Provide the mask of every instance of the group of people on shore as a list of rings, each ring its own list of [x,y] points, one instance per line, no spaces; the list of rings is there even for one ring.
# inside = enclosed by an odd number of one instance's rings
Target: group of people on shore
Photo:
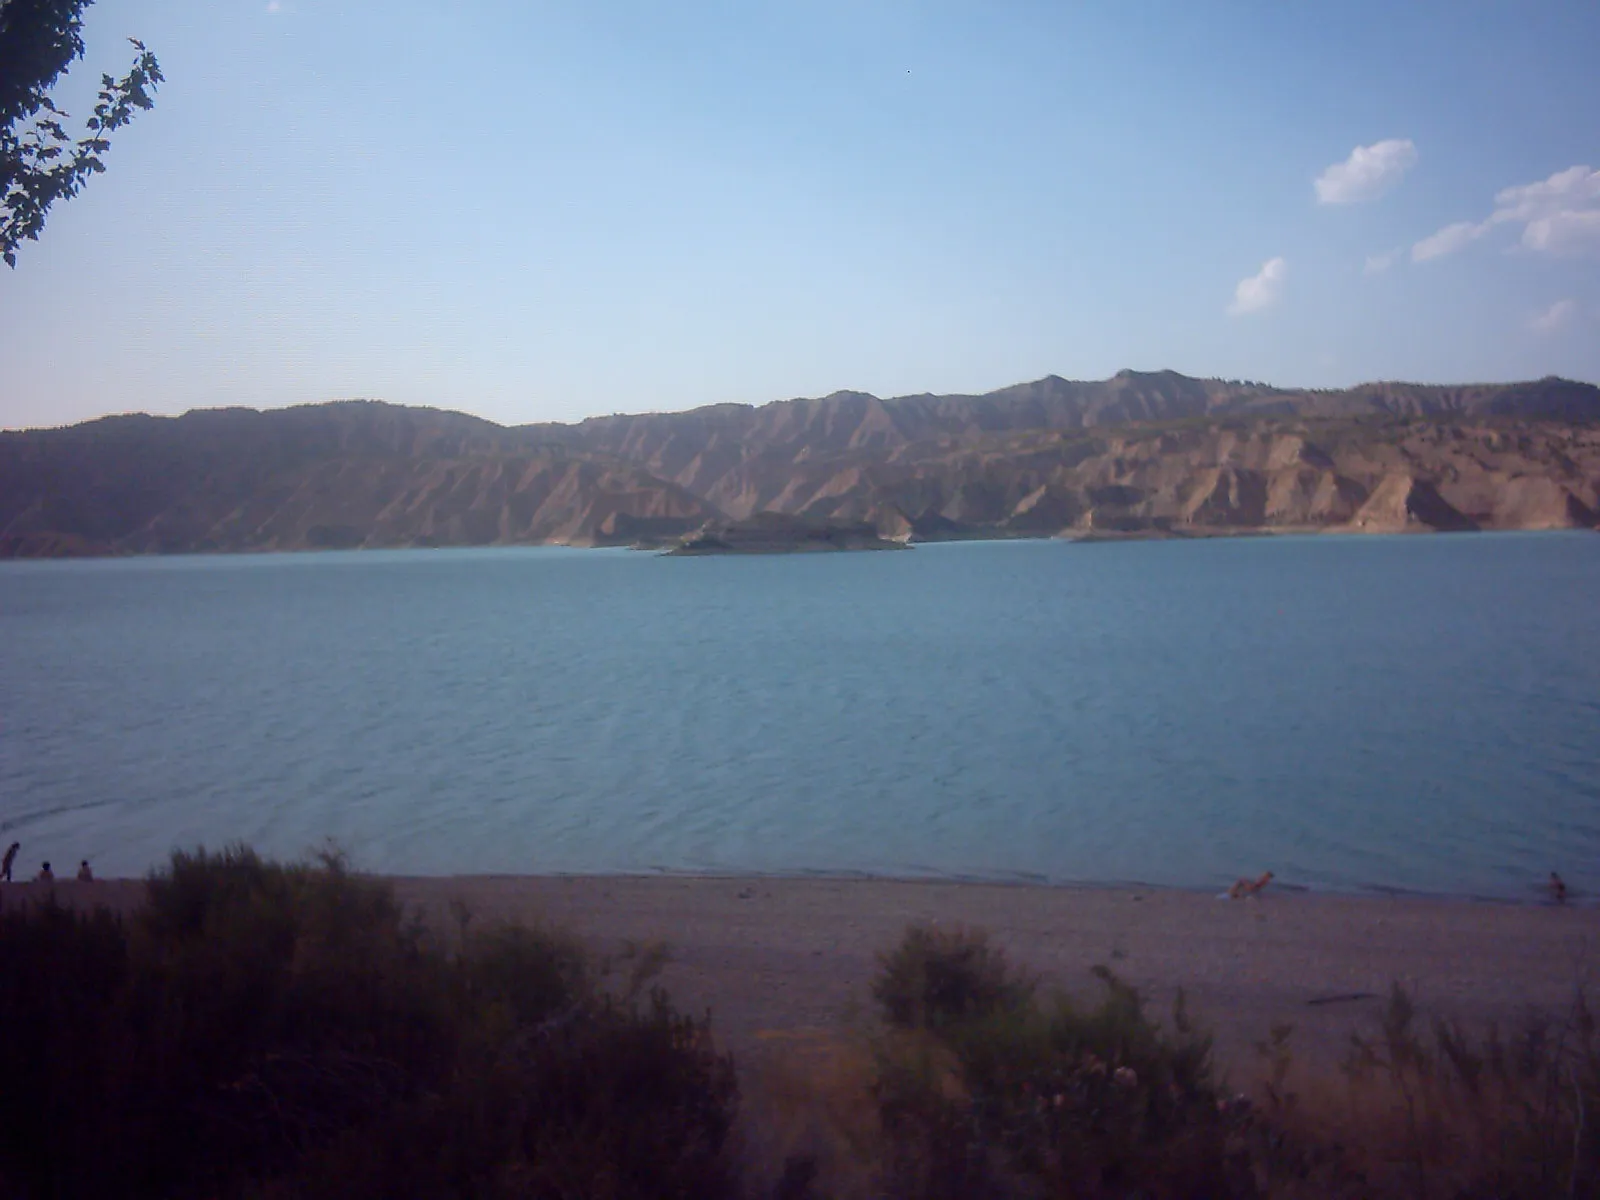
[[[20,842],[13,842],[6,850],[0,861],[0,882],[12,882],[15,861],[20,850]],[[76,877],[77,882],[93,882],[94,878],[89,862],[85,859],[81,861]],[[55,876],[50,862],[46,860],[35,878],[35,882],[54,882]]]

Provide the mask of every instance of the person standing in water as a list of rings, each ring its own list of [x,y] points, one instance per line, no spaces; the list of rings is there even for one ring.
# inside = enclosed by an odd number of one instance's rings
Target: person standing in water
[[[49,883],[54,881],[54,875],[49,861],[45,861],[42,865],[41,869],[37,877],[37,882]]]
[[[78,882],[93,882],[94,878],[91,868],[87,860],[82,860],[76,878]]]

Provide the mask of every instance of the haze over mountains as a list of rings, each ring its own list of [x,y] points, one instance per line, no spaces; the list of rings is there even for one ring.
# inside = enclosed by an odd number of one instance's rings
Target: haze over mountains
[[[1125,371],[1106,381],[1077,382],[1051,377],[981,395],[878,397],[852,392],[761,405],[718,405],[685,412],[595,418],[575,424],[504,427],[463,414],[354,401],[270,411],[201,409],[176,418],[114,416],[66,428],[0,433],[0,556],[543,543],[586,545],[660,544],[713,520],[769,511],[864,521],[897,538],[1232,532],[1305,529],[1376,531],[1580,527],[1600,523],[1600,388],[1556,378],[1508,385],[1443,386],[1379,383],[1338,391],[1290,390],[1243,382]]]

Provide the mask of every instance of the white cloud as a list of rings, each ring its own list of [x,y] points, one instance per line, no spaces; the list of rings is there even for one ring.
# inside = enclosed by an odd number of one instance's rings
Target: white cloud
[[[1491,219],[1498,221],[1510,220],[1530,221],[1600,202],[1600,173],[1580,164],[1554,174],[1544,181],[1503,189],[1496,197],[1496,211]]]
[[[1383,273],[1390,269],[1400,255],[1401,250],[1392,250],[1381,254],[1367,256],[1363,269],[1363,273],[1369,275]]]
[[[1571,298],[1556,301],[1547,309],[1533,316],[1529,322],[1530,329],[1539,334],[1553,334],[1565,329],[1575,320],[1578,314],[1578,304]]]
[[[1374,200],[1390,189],[1417,160],[1417,150],[1410,139],[1387,139],[1368,146],[1356,146],[1346,160],[1328,167],[1314,182],[1319,204],[1347,204]]]
[[[1600,172],[1582,164],[1554,174],[1542,181],[1505,188],[1496,195],[1494,211],[1480,223],[1457,222],[1418,242],[1412,249],[1412,259],[1417,262],[1455,252],[1501,224],[1522,225],[1521,244],[1527,250],[1557,257],[1577,257],[1600,252]]]
[[[1414,262],[1420,262],[1453,253],[1487,233],[1491,223],[1457,222],[1416,243],[1411,249],[1411,257]]]
[[[1600,252],[1600,208],[1590,210],[1561,212],[1534,220],[1525,227],[1521,243],[1528,249],[1563,257],[1575,257],[1594,252]]]
[[[1264,263],[1259,272],[1239,282],[1236,287],[1233,301],[1227,310],[1230,315],[1243,315],[1264,310],[1274,305],[1280,298],[1287,272],[1286,260],[1280,256],[1271,259]]]
[[[270,15],[278,15],[283,11],[282,7],[281,0],[268,0],[265,11]]]

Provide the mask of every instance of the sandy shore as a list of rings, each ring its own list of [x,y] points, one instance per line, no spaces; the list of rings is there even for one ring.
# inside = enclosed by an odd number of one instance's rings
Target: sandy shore
[[[876,952],[893,944],[910,921],[984,926],[1017,961],[1086,996],[1099,989],[1089,970],[1102,962],[1144,991],[1163,1013],[1181,985],[1195,1016],[1215,1031],[1220,1060],[1244,1075],[1256,1061],[1252,1047],[1276,1021],[1293,1022],[1296,1056],[1310,1065],[1335,1066],[1352,1030],[1373,1018],[1391,982],[1402,982],[1426,1009],[1474,1021],[1513,1021],[1530,1007],[1564,1010],[1578,984],[1592,983],[1600,964],[1600,909],[1278,893],[1238,902],[1185,891],[1012,886],[871,880],[647,876],[399,878],[393,881],[401,899],[449,925],[452,901],[465,904],[476,922],[542,920],[569,928],[608,953],[631,941],[664,940],[674,955],[661,980],[683,1007],[712,1011],[719,1038],[747,1059],[784,1046],[838,1035],[865,1006]],[[124,909],[137,902],[141,884],[54,885],[65,903],[105,902]],[[37,897],[37,885],[8,885],[0,895],[6,907]]]
[[[718,1034],[739,1052],[837,1032],[853,1010],[864,1009],[877,951],[892,945],[908,923],[923,921],[986,927],[1017,961],[1088,997],[1100,990],[1090,968],[1103,963],[1143,990],[1164,1014],[1181,986],[1194,1015],[1216,1032],[1219,1058],[1243,1072],[1254,1064],[1254,1046],[1276,1021],[1294,1022],[1296,1054],[1307,1063],[1332,1067],[1343,1056],[1351,1031],[1374,1016],[1392,981],[1400,981],[1426,1009],[1473,1021],[1514,1020],[1531,1006],[1561,1010],[1600,967],[1600,909],[1271,893],[1258,900],[1227,901],[1208,894],[1156,889],[1068,888],[863,880],[672,877],[472,878],[396,880],[401,896],[436,913],[459,899],[480,919],[547,919],[613,949],[625,939],[665,939],[675,954],[662,980],[683,1006],[712,1010]]]

